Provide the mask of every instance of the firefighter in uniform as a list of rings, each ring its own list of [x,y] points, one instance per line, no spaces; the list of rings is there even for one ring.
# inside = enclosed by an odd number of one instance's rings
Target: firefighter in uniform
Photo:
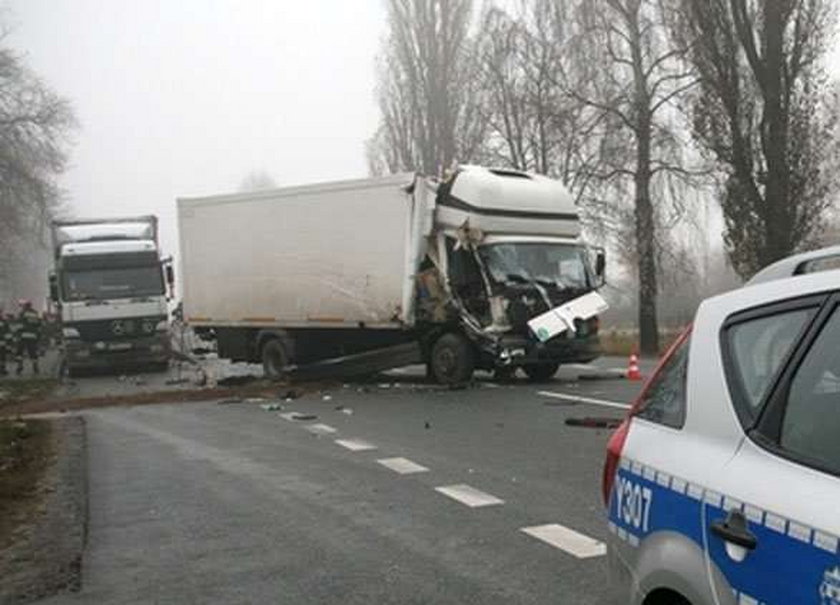
[[[0,309],[0,376],[4,376],[7,375],[7,369],[6,365],[10,344],[10,335],[11,327],[7,321],[1,306]]]
[[[25,300],[21,300],[21,310],[18,317],[19,324],[17,338],[17,374],[20,375],[23,371],[25,353],[32,362],[33,370],[36,375],[39,371],[38,361],[39,355],[38,345],[41,334],[42,323],[39,313],[33,309],[31,301]]]

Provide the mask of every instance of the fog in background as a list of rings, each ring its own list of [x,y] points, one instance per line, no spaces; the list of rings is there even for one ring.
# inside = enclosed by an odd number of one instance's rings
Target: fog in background
[[[374,100],[375,56],[385,24],[384,8],[378,0],[328,0],[306,1],[256,0],[15,0],[6,2],[7,44],[25,56],[29,65],[51,88],[71,101],[80,123],[68,170],[60,181],[66,192],[66,214],[81,217],[157,214],[160,218],[164,253],[177,254],[175,197],[236,191],[251,172],[267,174],[279,185],[367,176],[364,143],[376,126],[378,113]]]
[[[164,253],[178,255],[175,197],[231,192],[243,189],[362,177],[368,172],[365,144],[380,123],[375,92],[376,58],[386,26],[386,11],[382,0],[6,0],[2,16],[9,33],[4,43],[23,55],[27,64],[47,85],[70,101],[80,123],[67,172],[60,179],[65,195],[64,215],[80,217],[119,216],[154,213],[160,218]],[[697,253],[702,265],[715,266],[714,258],[724,263],[720,235],[723,226],[719,205],[710,199],[696,211],[695,219],[705,225],[705,232],[685,231],[686,244]],[[629,285],[635,278],[610,260],[611,286],[607,288],[618,321],[631,317],[635,298]],[[696,303],[695,293],[677,283],[665,284],[661,297],[675,312],[664,323],[683,322]],[[36,283],[46,285],[42,259],[31,258]],[[832,74],[840,77],[840,44],[829,59]],[[695,283],[715,278],[714,274],[698,275]],[[684,289],[685,305],[674,299]]]

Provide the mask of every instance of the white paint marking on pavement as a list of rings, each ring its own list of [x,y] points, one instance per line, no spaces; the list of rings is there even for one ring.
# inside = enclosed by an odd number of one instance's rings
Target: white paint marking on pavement
[[[348,439],[344,440],[335,440],[335,443],[351,451],[364,451],[378,449],[375,445],[360,439]]]
[[[429,469],[412,461],[402,457],[378,459],[378,463],[400,474],[410,474],[423,472],[427,472]]]
[[[496,497],[476,489],[466,484],[457,484],[455,485],[435,487],[435,490],[443,494],[472,508],[479,507],[502,504],[505,502]]]
[[[297,420],[299,415],[301,415],[297,412],[286,412],[288,413],[283,413],[279,414],[280,417],[285,419],[286,420],[291,421],[295,421]]]
[[[323,435],[336,433],[337,429],[325,424],[318,423],[306,426],[305,429],[314,434]]]
[[[581,559],[602,556],[606,553],[606,545],[601,542],[559,524],[549,524],[545,525],[522,528],[521,531],[529,535]]]
[[[537,394],[541,396],[581,403],[596,405],[613,408],[626,410],[631,408],[631,405],[605,400],[591,398],[568,394],[546,391],[539,391]]]

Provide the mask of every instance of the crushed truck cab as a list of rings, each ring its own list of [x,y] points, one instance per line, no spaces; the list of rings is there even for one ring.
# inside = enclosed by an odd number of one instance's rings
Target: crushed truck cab
[[[337,360],[351,362],[362,374],[423,360],[436,380],[447,384],[468,380],[475,368],[507,371],[520,367],[535,380],[553,375],[560,363],[590,361],[599,355],[598,316],[607,306],[596,290],[603,284],[604,256],[582,241],[580,219],[573,198],[559,181],[523,172],[464,165],[442,180],[411,174],[293,187],[269,191],[178,200],[185,320],[196,329],[217,339],[220,356],[239,361],[262,361],[268,375],[276,376],[316,366],[338,369]],[[242,234],[242,241],[227,243],[231,232]]]

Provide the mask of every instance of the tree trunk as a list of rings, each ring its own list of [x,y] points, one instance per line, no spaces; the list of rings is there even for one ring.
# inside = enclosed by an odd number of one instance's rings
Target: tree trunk
[[[635,194],[635,229],[639,284],[639,333],[641,354],[656,356],[659,352],[659,342],[657,312],[657,295],[658,291],[655,253],[654,212],[650,193],[651,171],[651,139],[650,116],[640,116],[637,137],[637,158],[634,178]]]
[[[781,2],[766,2],[764,9],[764,40],[765,56],[763,73],[759,74],[764,101],[761,138],[767,165],[767,171],[764,201],[765,245],[761,260],[763,267],[792,253],[790,241],[791,219],[788,209],[789,183],[789,168],[787,158],[787,110],[783,102],[783,76],[784,62],[783,35],[784,21]]]

